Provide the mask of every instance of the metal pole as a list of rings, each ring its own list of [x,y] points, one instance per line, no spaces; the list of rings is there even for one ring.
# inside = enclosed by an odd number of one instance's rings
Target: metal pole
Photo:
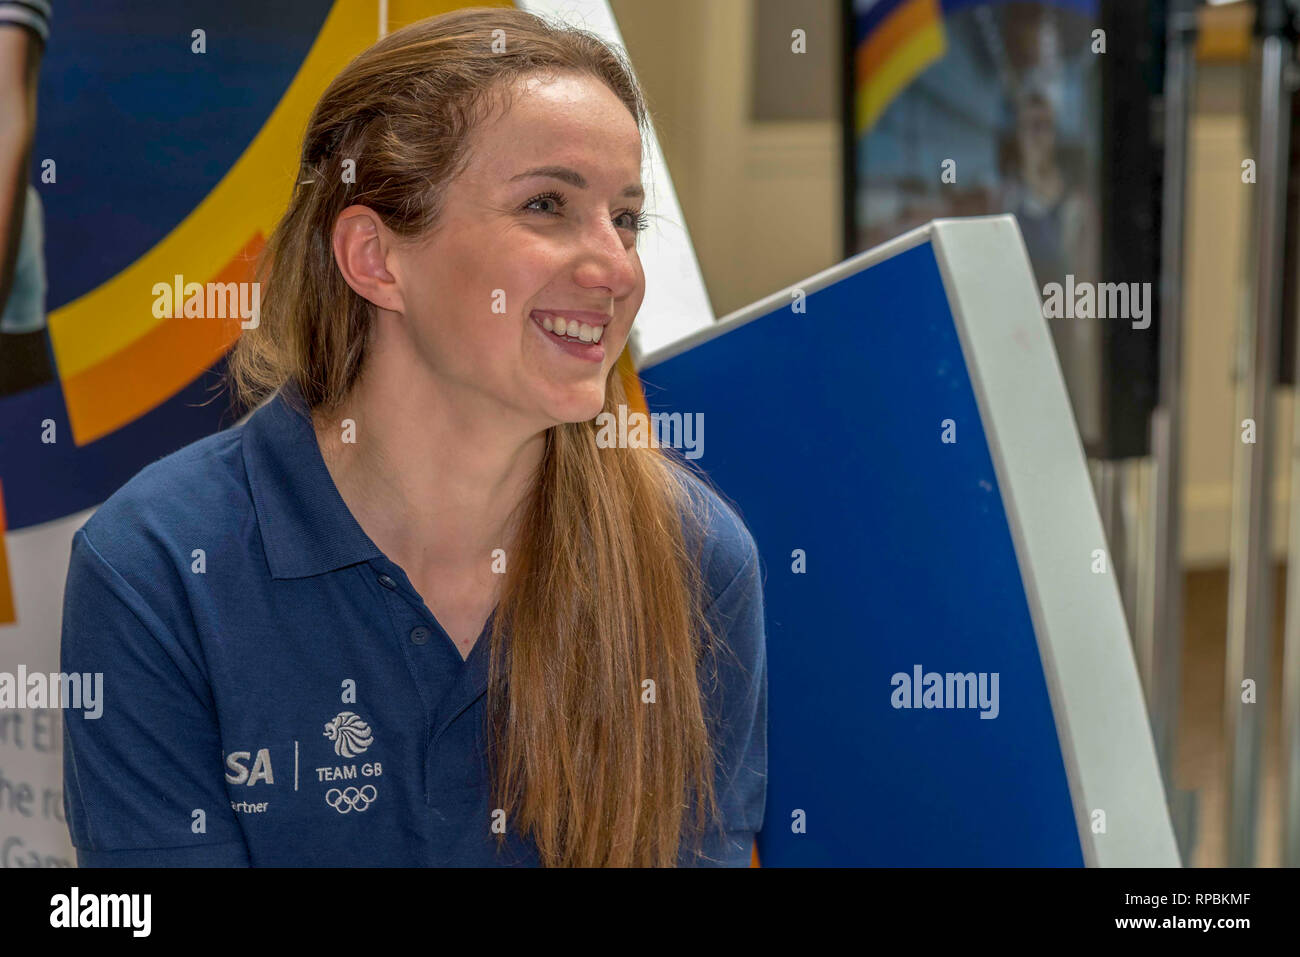
[[[1287,595],[1282,670],[1281,763],[1283,831],[1282,838],[1282,865],[1288,867],[1300,867],[1300,607],[1296,607],[1300,600],[1300,400],[1300,382],[1293,390],[1293,435],[1291,461],[1290,533],[1287,570]]]
[[[1117,569],[1117,577],[1121,582],[1121,592],[1135,655],[1149,710],[1153,676],[1153,646],[1149,617],[1144,606],[1149,597],[1145,594],[1151,560],[1149,520],[1150,514],[1140,487],[1143,458],[1122,459],[1114,463],[1119,482],[1121,525],[1124,531],[1123,567]]]
[[[1300,867],[1300,380],[1292,389],[1293,402],[1292,443],[1290,467],[1290,519],[1282,673],[1281,748],[1282,816],[1282,865],[1289,867]],[[1286,90],[1294,91],[1296,80],[1293,66]],[[1300,356],[1300,338],[1297,338],[1297,355]]]
[[[1289,867],[1300,867],[1300,603],[1300,477],[1300,381],[1293,389],[1293,427],[1290,469],[1290,518],[1282,672],[1281,765],[1283,830],[1282,837],[1282,865]]]
[[[1164,106],[1164,171],[1162,203],[1159,350],[1159,400],[1151,421],[1151,444],[1156,467],[1154,552],[1151,642],[1153,646],[1148,696],[1153,735],[1167,794],[1173,795],[1182,670],[1183,618],[1183,585],[1181,551],[1181,470],[1183,314],[1182,292],[1185,251],[1184,239],[1189,118],[1194,100],[1196,23],[1195,0],[1171,0],[1168,16]],[[1179,842],[1186,850],[1188,835],[1179,833]]]
[[[1095,460],[1096,487],[1099,509],[1106,537],[1111,571],[1120,585],[1124,585],[1124,571],[1127,566],[1127,540],[1124,520],[1121,475],[1118,463],[1111,460]],[[1130,628],[1130,636],[1133,636],[1133,621],[1127,588],[1121,588],[1121,594]],[[1139,661],[1139,672],[1144,681],[1146,676],[1142,671],[1142,658],[1135,647],[1135,656]]]
[[[1234,509],[1225,692],[1227,765],[1226,840],[1228,866],[1243,867],[1254,865],[1260,767],[1261,709],[1267,691],[1272,619],[1272,579],[1271,532],[1274,379],[1279,344],[1290,110],[1284,72],[1294,53],[1289,14],[1284,0],[1259,0],[1255,32],[1261,37],[1259,145],[1256,182],[1255,316],[1248,382],[1239,393],[1238,420],[1253,419],[1256,430],[1255,443],[1235,443]],[[1243,702],[1243,682],[1254,682],[1256,702]]]
[[[1157,471],[1152,457],[1148,456],[1131,460],[1129,481],[1134,527],[1137,531],[1137,548],[1133,550],[1137,560],[1132,562],[1131,588],[1135,597],[1133,615],[1135,632],[1152,652],[1153,656],[1160,651],[1154,632],[1155,604],[1154,560],[1157,553],[1155,521],[1156,515],[1155,500]],[[1153,657],[1151,664],[1153,671],[1159,672],[1159,662]],[[1173,792],[1171,788],[1166,788],[1167,799]],[[1174,824],[1177,838],[1178,825],[1175,818]]]

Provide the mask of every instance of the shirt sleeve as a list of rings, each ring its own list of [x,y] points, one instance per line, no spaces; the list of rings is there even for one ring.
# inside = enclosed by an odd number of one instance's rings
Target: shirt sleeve
[[[697,866],[749,867],[756,834],[763,826],[767,779],[767,681],[765,623],[759,555],[750,535],[741,527],[748,554],[740,570],[715,598],[708,613],[715,633],[725,646],[716,656],[717,678],[713,699],[717,710],[717,737],[714,743],[718,753],[717,793],[724,833],[712,827],[704,836]]]
[[[0,27],[7,26],[21,27],[30,30],[40,41],[44,45],[48,44],[52,12],[50,0],[0,0]]]
[[[178,640],[132,586],[94,547],[83,528],[74,535],[64,600],[61,653],[61,671],[101,677],[99,699],[94,708],[64,709],[64,807],[79,866],[249,866],[245,841],[225,788],[218,720],[198,648]]]

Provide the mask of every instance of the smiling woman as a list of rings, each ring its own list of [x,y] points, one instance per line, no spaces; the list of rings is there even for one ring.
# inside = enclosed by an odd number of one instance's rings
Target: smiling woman
[[[662,448],[598,442],[597,417],[625,413],[628,399],[617,365],[646,289],[636,240],[645,223],[641,132],[649,123],[641,92],[623,55],[594,37],[506,7],[460,11],[397,30],[354,59],[324,92],[308,123],[294,193],[257,269],[264,289],[259,326],[247,329],[230,356],[231,385],[244,408],[263,403],[243,425],[194,444],[142,471],[77,532],[64,611],[63,670],[102,671],[118,695],[99,722],[67,722],[65,760],[70,828],[82,863],[635,865],[747,864],[766,798],[766,668],[759,558],[751,533],[702,475]],[[258,755],[260,774],[223,774],[236,754]]]

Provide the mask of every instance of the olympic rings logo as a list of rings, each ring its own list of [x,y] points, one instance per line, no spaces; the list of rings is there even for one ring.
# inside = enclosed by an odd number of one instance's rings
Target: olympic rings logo
[[[330,789],[325,796],[326,803],[341,814],[346,814],[353,810],[364,812],[377,798],[377,789],[372,785],[366,785],[359,789],[351,786],[341,790],[334,788]]]

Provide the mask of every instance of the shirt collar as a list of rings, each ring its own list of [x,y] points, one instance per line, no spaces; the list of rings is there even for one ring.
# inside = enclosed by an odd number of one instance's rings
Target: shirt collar
[[[245,421],[242,448],[250,489],[271,576],[277,579],[305,578],[384,556],[367,536],[342,499],[323,460],[309,413],[296,384],[291,380]]]

